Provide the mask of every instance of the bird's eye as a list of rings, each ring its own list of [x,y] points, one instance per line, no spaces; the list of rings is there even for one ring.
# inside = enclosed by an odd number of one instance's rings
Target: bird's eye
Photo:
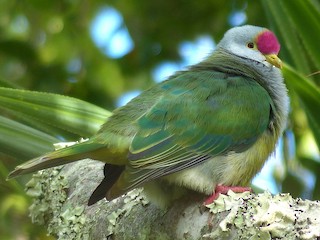
[[[253,47],[254,49],[254,43],[253,42],[249,42],[247,45],[247,47],[252,49]]]

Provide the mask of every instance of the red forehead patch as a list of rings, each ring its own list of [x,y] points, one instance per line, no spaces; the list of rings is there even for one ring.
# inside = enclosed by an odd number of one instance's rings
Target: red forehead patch
[[[273,32],[267,30],[259,34],[256,40],[257,47],[259,51],[263,54],[278,54],[280,50],[280,45],[276,37]]]

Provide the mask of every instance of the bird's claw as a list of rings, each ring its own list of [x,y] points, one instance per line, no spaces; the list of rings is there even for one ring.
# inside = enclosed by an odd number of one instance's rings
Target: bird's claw
[[[204,201],[204,205],[207,205],[213,203],[219,196],[219,194],[227,194],[229,190],[230,190],[236,193],[240,193],[245,192],[247,191],[252,192],[252,190],[250,187],[232,186],[217,185],[213,194],[208,198]]]

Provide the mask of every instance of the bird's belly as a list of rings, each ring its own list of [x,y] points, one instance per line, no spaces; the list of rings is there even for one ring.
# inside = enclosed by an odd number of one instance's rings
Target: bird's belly
[[[271,135],[265,132],[252,147],[245,151],[240,153],[231,152],[227,155],[214,157],[195,167],[178,172],[165,177],[165,180],[173,184],[182,186],[208,195],[212,194],[217,184],[220,184],[228,186],[245,186],[249,184],[251,180],[262,167],[264,163],[273,151],[276,143],[275,138]]]
[[[223,164],[217,164],[225,161],[221,161],[224,157],[215,157],[195,167],[184,170],[170,175],[164,179],[173,184],[185,187],[189,189],[209,195],[213,193],[216,184],[219,183],[219,179],[221,178],[223,172],[221,168]]]

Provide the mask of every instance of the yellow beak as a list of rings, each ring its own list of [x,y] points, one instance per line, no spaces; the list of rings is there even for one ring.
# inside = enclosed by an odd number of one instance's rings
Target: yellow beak
[[[283,64],[282,63],[281,59],[275,54],[270,54],[268,55],[263,55],[266,57],[266,61],[273,65],[274,66],[281,69]]]

